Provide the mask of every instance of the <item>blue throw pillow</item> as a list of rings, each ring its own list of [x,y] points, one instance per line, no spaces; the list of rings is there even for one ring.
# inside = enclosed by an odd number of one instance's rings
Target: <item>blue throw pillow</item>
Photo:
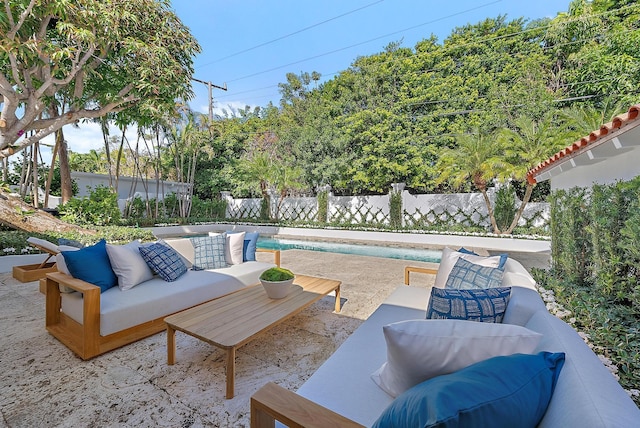
[[[226,267],[225,250],[226,234],[219,234],[217,235],[191,238],[192,244],[194,248],[194,260],[192,268],[194,270],[217,269]]]
[[[442,289],[434,287],[431,292],[429,303],[427,309],[427,319],[455,319],[482,322],[488,322],[501,323],[510,297],[511,287],[492,288],[479,290],[472,290]]]
[[[478,256],[480,255],[476,253],[463,247],[462,247],[458,250],[457,251],[464,254],[468,254]]]
[[[445,286],[448,289],[482,289],[500,287],[502,284],[502,280],[504,272],[502,269],[478,265],[461,258],[458,258],[447,279]]]
[[[100,287],[101,293],[118,284],[117,283],[117,278],[112,269],[106,249],[106,241],[103,239],[94,245],[82,248],[76,251],[61,251],[65,263],[71,275],[75,278],[82,280]]]
[[[259,237],[259,232],[245,232],[245,235],[243,245],[243,262],[252,261],[256,261],[257,241]],[[228,231],[227,234],[242,233],[235,231]]]
[[[518,354],[491,358],[472,365],[454,373],[433,378],[415,386],[397,397],[373,425],[374,428],[439,427],[535,427],[543,417],[550,401],[565,359],[565,353],[542,352],[536,355]]]
[[[187,271],[187,267],[178,253],[172,247],[158,243],[155,243],[138,247],[139,252],[151,270],[157,273],[163,279],[168,282],[172,282],[176,280]]]
[[[257,241],[259,237],[259,232],[246,232],[244,240],[244,251],[243,253],[244,261],[256,261]]]

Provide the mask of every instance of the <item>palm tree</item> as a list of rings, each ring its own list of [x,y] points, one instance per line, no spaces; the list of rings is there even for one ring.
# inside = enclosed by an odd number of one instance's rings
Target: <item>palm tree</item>
[[[528,116],[521,116],[514,121],[515,129],[505,128],[499,131],[498,136],[501,146],[506,148],[504,152],[506,161],[503,165],[504,169],[499,175],[503,178],[508,178],[526,182],[525,194],[511,224],[503,233],[510,234],[517,225],[531,196],[535,183],[529,183],[526,179],[528,171],[540,162],[559,150],[566,145],[566,133],[561,132],[553,123],[553,117],[549,115],[538,121]]]
[[[490,199],[487,193],[488,184],[500,175],[504,168],[503,149],[499,141],[476,130],[473,134],[461,134],[456,140],[457,144],[456,148],[445,148],[440,154],[436,169],[440,175],[435,181],[437,185],[447,182],[457,189],[470,181],[481,193],[486,204],[493,231],[498,234],[502,233],[497,225]]]
[[[561,112],[561,119],[563,119],[571,133],[571,137],[578,138],[587,135],[593,131],[598,129],[604,124],[612,120],[614,116],[626,110],[623,104],[619,102],[613,102],[612,98],[607,98],[600,104],[600,108],[589,105],[578,106],[565,110]]]

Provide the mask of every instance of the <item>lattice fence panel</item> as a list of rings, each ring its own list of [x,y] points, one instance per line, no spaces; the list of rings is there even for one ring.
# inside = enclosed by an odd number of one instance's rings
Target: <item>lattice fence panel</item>
[[[343,224],[362,224],[366,223],[379,224],[389,224],[390,220],[389,214],[384,212],[382,208],[367,206],[364,203],[354,208],[352,208],[341,206],[333,206],[329,221],[332,223]]]
[[[310,222],[317,220],[318,212],[317,206],[305,205],[295,206],[294,204],[289,206],[285,206],[280,208],[279,214],[279,218],[283,220],[297,221]]]
[[[239,199],[240,203],[229,203],[227,209],[227,215],[229,218],[244,219],[259,218],[261,208],[260,203],[261,199],[256,199],[254,200],[240,200]]]

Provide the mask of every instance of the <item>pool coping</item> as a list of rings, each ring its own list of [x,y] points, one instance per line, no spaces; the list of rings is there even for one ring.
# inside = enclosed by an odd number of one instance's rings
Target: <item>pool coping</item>
[[[227,224],[217,224],[173,226],[162,226],[149,228],[156,237],[165,238],[208,233],[210,231],[256,231],[261,234],[284,239],[302,239],[357,244],[392,245],[390,246],[440,249],[447,247],[465,247],[469,249],[485,249],[489,251],[509,251],[551,254],[551,241],[508,237],[494,237],[450,234],[406,233],[375,231],[366,231],[335,229],[323,229]]]

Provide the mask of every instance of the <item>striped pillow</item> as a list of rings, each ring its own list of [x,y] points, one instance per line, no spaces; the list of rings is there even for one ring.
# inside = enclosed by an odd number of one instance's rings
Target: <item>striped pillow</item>
[[[157,273],[163,279],[168,282],[173,282],[183,275],[187,270],[185,263],[174,249],[168,246],[158,243],[138,247],[139,252],[151,270]]]

